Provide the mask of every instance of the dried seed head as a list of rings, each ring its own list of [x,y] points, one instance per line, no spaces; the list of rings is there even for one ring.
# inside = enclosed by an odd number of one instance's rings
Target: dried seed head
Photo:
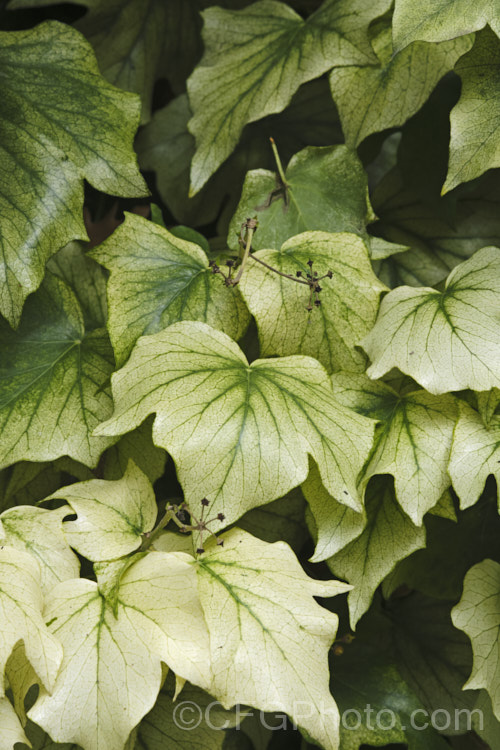
[[[318,307],[321,305],[321,301],[318,299],[317,298],[314,302],[314,304],[317,308]]]
[[[298,277],[302,277],[302,270],[301,272],[300,270],[296,272],[296,276]]]
[[[307,265],[311,268],[313,264],[313,262],[310,258],[307,262]]]
[[[205,550],[204,549],[200,547],[201,548],[197,548],[196,553],[199,554],[203,554]]]
[[[222,522],[223,520],[224,522],[225,518],[224,514],[220,513],[217,515],[217,519]]]
[[[331,270],[329,270],[326,275],[327,277],[331,279],[333,276],[333,274]]]
[[[201,501],[202,506],[206,506],[205,507],[209,505],[209,502],[207,498],[203,498]]]

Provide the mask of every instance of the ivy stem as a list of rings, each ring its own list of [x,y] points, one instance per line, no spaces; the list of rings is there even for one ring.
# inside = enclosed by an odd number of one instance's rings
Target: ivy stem
[[[148,549],[172,519],[181,529],[185,529],[185,525],[180,522],[176,515],[177,506],[170,505],[167,506],[165,514],[156,527],[152,531],[144,533],[140,551],[144,551]]]
[[[285,174],[277,148],[276,144],[273,137],[270,137],[270,141],[278,172],[281,181],[284,187],[288,187],[288,184],[286,180]]]
[[[242,257],[240,266],[236,275],[231,281],[232,285],[237,285],[242,275],[248,258],[251,250],[251,246],[253,235],[257,227],[257,223],[256,219],[248,219],[245,224],[246,230],[245,245],[244,252]]]
[[[293,281],[297,283],[306,285],[310,286],[309,282],[286,273],[282,272],[266,263],[261,259],[252,254],[250,257],[255,261],[259,263],[271,271],[283,277]]]

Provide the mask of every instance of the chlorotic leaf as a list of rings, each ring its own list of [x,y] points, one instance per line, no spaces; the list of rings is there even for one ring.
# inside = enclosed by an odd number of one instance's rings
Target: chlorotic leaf
[[[363,415],[379,420],[381,424],[376,428],[375,445],[370,458],[363,472],[364,481],[377,474],[390,474],[394,476],[396,498],[415,525],[421,525],[425,513],[435,506],[450,483],[447,470],[457,413],[455,399],[448,394],[437,396],[421,390],[400,394],[384,383],[371,380],[365,376],[348,373],[339,373],[332,376],[334,392],[341,403]]]
[[[310,559],[314,562],[322,561],[334,555],[355,539],[360,536],[366,524],[366,515],[363,510],[358,512],[340,502],[329,494],[323,485],[316,465],[312,462],[309,474],[302,486],[303,491],[314,520],[314,527],[312,535],[316,538],[315,553]]]
[[[496,0],[479,0],[473,4],[466,0],[422,0],[417,6],[410,0],[396,0],[393,22],[395,49],[399,50],[416,40],[431,42],[439,42],[452,39],[482,29],[487,23],[500,34],[500,25]]]
[[[500,39],[493,31],[487,29],[478,34],[473,49],[457,62],[455,69],[462,79],[461,98],[450,114],[451,132],[449,169],[443,192],[450,191],[462,182],[472,180],[491,168],[500,167],[500,103]]]
[[[352,584],[353,588],[348,598],[351,625],[353,629],[361,616],[368,610],[375,590],[382,581],[390,572],[398,561],[406,557],[417,549],[425,546],[425,529],[414,525],[396,501],[392,484],[388,482],[386,477],[374,477],[368,485],[365,499],[367,522],[361,534],[346,546],[327,560],[328,565],[334,574]]]
[[[411,376],[423,387],[434,394],[463,389],[487,390],[500,384],[500,250],[491,247],[482,249],[452,271],[447,280],[445,290],[441,292],[429,288],[417,289],[401,287],[390,292],[383,300],[375,326],[362,343],[373,363],[367,371],[370,378],[379,378],[394,367]]]
[[[306,479],[309,453],[315,458],[327,489],[353,508],[361,508],[356,479],[371,447],[374,423],[338,406],[332,395],[326,372],[316,360],[300,356],[256,361],[250,365],[238,346],[224,334],[203,323],[182,321],[157,334],[139,339],[129,361],[112,379],[116,411],[110,420],[99,426],[99,434],[122,434],[138,425],[152,412],[157,413],[152,433],[155,444],[164,447],[174,458],[187,503],[195,509],[202,498],[208,498],[215,514],[223,512],[226,526],[252,508],[280,497]]]
[[[284,109],[300,85],[323,74],[335,65],[372,64],[376,61],[368,41],[367,30],[370,20],[388,10],[387,0],[377,0],[368,6],[359,0],[328,0],[305,21],[289,7],[274,0],[262,0],[241,11],[231,11],[211,7],[203,13],[205,54],[187,83],[189,98],[194,113],[189,127],[196,139],[197,149],[192,163],[191,176],[192,193],[196,193],[234,149],[245,124]]]
[[[107,315],[106,291],[107,279],[105,270],[85,252],[84,242],[73,242],[63,248],[49,259],[47,267],[53,274],[60,277],[72,290],[76,296],[83,313],[86,330],[90,331],[96,329],[106,327]]]
[[[2,131],[0,202],[3,227],[0,249],[0,312],[13,324],[18,325],[24,299],[39,286],[43,276],[45,263],[50,256],[73,239],[87,239],[82,214],[84,178],[100,191],[122,196],[147,195],[132,148],[132,141],[138,123],[139,103],[135,97],[115,89],[100,76],[91,48],[81,35],[69,26],[49,21],[28,31],[0,32],[0,69],[2,81],[2,103],[0,109],[0,124]]]
[[[118,364],[124,364],[135,342],[140,335],[155,333],[180,319],[200,320],[220,329],[235,339],[240,338],[249,322],[249,316],[238,289],[225,287],[219,277],[214,276],[205,253],[197,244],[180,239],[161,227],[134,214],[127,213],[125,221],[105,242],[90,254],[112,273],[108,285],[109,319],[108,328]]]
[[[497,412],[498,405],[500,404],[500,388],[494,388],[489,391],[485,391],[476,393],[478,411],[486,427],[490,426],[492,419]]]
[[[223,535],[224,547],[214,545],[198,560],[198,585],[202,604],[209,629],[213,680],[210,690],[225,706],[242,703],[267,711],[284,711],[326,750],[338,750],[339,717],[336,705],[329,691],[328,652],[337,631],[338,617],[315,604],[313,596],[329,597],[345,592],[350,587],[337,581],[316,581],[306,575],[288,545],[281,543],[268,545],[237,528]]]
[[[59,489],[47,499],[65,499],[77,515],[77,520],[64,522],[64,533],[70,545],[86,558],[93,561],[112,560],[126,555],[136,550],[141,544],[142,534],[152,529],[157,515],[157,508],[153,489],[146,475],[130,460],[123,478],[116,480],[107,480],[95,479],[78,483]]]
[[[0,743],[0,750],[14,750],[14,746],[18,743],[26,744],[31,747],[31,744],[25,734],[23,728],[15,711],[9,700],[5,697],[0,697],[0,724],[1,728]]]
[[[455,490],[460,499],[460,508],[465,509],[476,503],[481,495],[488,476],[493,473],[497,482],[500,509],[500,414],[492,417],[489,428],[485,426],[479,414],[464,402],[460,402],[460,412],[458,421],[455,429],[449,467],[449,473]]]
[[[2,610],[2,628],[0,632],[0,660],[1,674],[4,674],[6,664],[16,644],[22,640],[27,659],[41,682],[49,691],[53,689],[62,659],[62,648],[57,639],[47,630],[42,617],[43,598],[42,600],[40,569],[36,560],[23,550],[2,546],[0,550],[0,599]],[[4,680],[0,689],[0,698],[4,693]]]
[[[239,202],[242,184],[248,171],[257,168],[274,168],[275,164],[269,140],[271,136],[276,140],[282,158],[286,161],[306,145],[317,146],[342,142],[343,138],[336,110],[324,79],[316,79],[300,87],[284,111],[246,126],[237,147],[229,158],[196,195],[189,197],[190,166],[195,150],[195,140],[187,126],[192,114],[186,94],[182,94],[154,113],[151,121],[139,134],[135,144],[142,169],[155,170],[157,188],[164,202],[179,222],[191,226],[203,226],[212,222],[219,216],[218,231],[224,234]]]
[[[51,694],[43,690],[28,716],[58,742],[73,742],[89,750],[121,750],[132,729],[153,706],[161,686],[163,661],[182,676],[207,684],[209,677],[208,652],[208,634],[196,591],[196,574],[192,561],[187,555],[152,552],[128,568],[121,580],[116,613],[100,594],[95,582],[83,579],[64,582],[54,589],[46,604],[46,617],[52,631],[64,646],[64,657],[55,686]]]
[[[487,558],[470,569],[465,577],[462,598],[452,611],[452,621],[456,628],[465,631],[471,640],[474,660],[472,672],[463,689],[486,689],[490,696],[494,714],[500,721],[500,675],[499,671],[500,657],[500,564]]]
[[[379,66],[354,66],[334,68],[330,75],[330,84],[333,97],[339,110],[347,145],[355,148],[371,133],[402,125],[419,110],[443,75],[452,70],[458,58],[472,47],[472,39],[467,37],[436,44],[416,42],[393,57],[391,25],[383,24],[378,29],[372,44],[379,61]]]
[[[251,256],[296,279],[299,271],[303,280],[315,273],[322,277],[331,272],[332,278],[323,278],[320,285],[319,306],[315,308],[315,296],[306,284],[283,281],[283,277],[250,259],[240,282],[243,296],[258,325],[261,351],[262,356],[300,354],[315,356],[330,372],[342,369],[361,372],[366,368],[366,359],[356,346],[373,326],[377,313],[380,295],[386,288],[373,274],[366,244],[357,236],[344,233],[306,232],[289,240],[279,250],[262,250]]]
[[[40,567],[42,592],[45,596],[51,589],[61,581],[78,577],[80,566],[78,559],[69,546],[63,532],[62,521],[69,511],[67,507],[51,510],[29,506],[18,506],[5,511],[0,516],[0,535],[2,543],[14,548],[23,550],[31,555],[37,560]]]
[[[42,286],[27,302],[20,328],[13,332],[6,322],[0,321],[0,346],[2,350],[0,365],[0,466],[7,466],[21,460],[36,461],[49,461],[67,455],[89,466],[95,466],[103,450],[115,441],[94,437],[90,434],[98,421],[111,412],[112,402],[107,386],[113,367],[113,356],[106,333],[102,329],[86,334],[80,309],[72,291],[59,279],[48,274]]]
[[[308,147],[293,156],[285,172],[286,186],[282,185],[276,174],[267,170],[259,169],[247,172],[240,201],[229,227],[228,240],[229,247],[236,248],[241,225],[249,216],[258,216],[258,229],[252,242],[252,250],[277,249],[288,239],[298,234],[311,230],[330,232],[348,232],[365,236],[365,225],[371,217],[371,208],[367,200],[367,186],[366,175],[356,153],[343,145],[326,147]]]

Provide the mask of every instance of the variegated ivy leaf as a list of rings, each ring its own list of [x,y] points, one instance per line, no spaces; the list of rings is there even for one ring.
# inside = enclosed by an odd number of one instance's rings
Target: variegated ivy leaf
[[[48,691],[53,690],[63,654],[59,640],[46,629],[42,615],[42,609],[44,602],[42,597],[40,568],[33,556],[22,550],[6,546],[0,546],[0,605],[2,612],[2,627],[0,631],[0,674],[4,675],[7,662],[16,644],[22,640],[26,657],[38,678]],[[0,699],[4,694],[4,678],[0,685]]]
[[[373,273],[366,244],[358,237],[347,233],[306,232],[289,240],[278,250],[261,250],[254,255],[282,273],[295,277],[299,271],[304,281],[308,273],[316,273],[321,277],[332,271],[332,277],[321,280],[320,306],[316,309],[314,296],[306,284],[283,281],[283,277],[250,258],[240,282],[243,296],[258,325],[261,355],[266,356],[277,355],[303,354],[315,357],[331,372],[341,369],[362,372],[366,366],[366,357],[355,347],[373,326],[377,313],[380,295],[386,288]],[[310,304],[313,310],[306,310]]]
[[[30,745],[29,741],[25,734],[19,719],[10,701],[5,697],[0,697],[0,724],[1,728],[0,743],[0,750],[13,750],[14,746],[18,743]]]
[[[13,331],[5,321],[0,321],[0,346],[2,353],[0,364],[0,467],[7,466],[21,460],[36,461],[50,461],[66,455],[88,466],[95,466],[102,451],[115,441],[91,435],[92,430],[104,415],[111,412],[112,402],[108,387],[110,375],[113,369],[113,355],[106,332],[101,329],[86,334],[81,310],[74,295],[64,282],[48,273],[42,286],[27,302],[18,331]]]
[[[188,92],[193,114],[189,127],[196,139],[197,148],[191,167],[191,191],[196,193],[234,149],[245,124],[284,109],[301,84],[318,77],[336,65],[371,64],[376,62],[368,39],[367,30],[371,21],[389,8],[388,0],[376,0],[367,6],[362,0],[326,0],[317,11],[304,20],[288,6],[274,0],[260,0],[240,12],[213,7],[203,13],[205,55],[188,81]]]
[[[323,482],[330,492],[352,507],[361,508],[356,479],[371,447],[374,423],[338,405],[333,395],[325,369],[315,360],[302,356],[255,360],[251,365],[237,345],[227,336],[203,323],[182,321],[157,334],[140,338],[127,364],[112,379],[116,410],[112,418],[98,427],[98,434],[119,435],[133,429],[152,413],[156,414],[152,440],[172,454],[187,503],[195,509],[203,497],[212,501],[211,513],[224,513],[226,525],[233,522],[246,511],[282,496],[305,479],[308,471],[308,454],[312,455],[318,464]]]
[[[373,477],[368,486],[365,501],[367,521],[360,535],[326,561],[333,574],[353,584],[353,590],[349,593],[348,600],[351,625],[354,629],[359,619],[369,608],[374,592],[378,586],[400,560],[406,557],[416,550],[425,546],[425,530],[423,526],[416,526],[402,510],[395,497],[392,483],[385,477]],[[344,533],[342,526],[335,533]]]
[[[51,694],[43,690],[28,716],[58,742],[72,742],[90,750],[121,750],[132,729],[154,705],[162,682],[162,661],[180,676],[206,687],[210,681],[208,633],[196,588],[196,572],[192,558],[181,553],[152,552],[129,567],[121,579],[116,610],[101,596],[94,581],[80,579],[61,583],[53,590],[46,603],[46,617],[50,628],[64,648],[64,656],[59,675]]]
[[[178,238],[162,227],[134,214],[127,213],[125,221],[106,241],[90,254],[112,272],[107,288],[109,311],[108,328],[118,364],[124,364],[139,336],[156,332],[179,320],[201,320],[224,331],[233,338],[240,338],[249,322],[249,316],[238,289],[225,287],[220,278],[213,274],[204,251],[197,244]]]
[[[478,411],[486,427],[489,427],[492,419],[497,412],[500,401],[500,388],[494,388],[489,391],[477,392],[476,394]]]
[[[315,554],[310,558],[314,562],[320,562],[334,555],[355,539],[362,533],[367,521],[364,509],[356,511],[336,499],[329,494],[323,485],[317,468],[314,463],[310,460],[310,469],[308,477],[302,486],[303,491],[314,520],[314,527],[310,530],[316,541]],[[305,515],[310,527],[309,518]]]
[[[290,548],[282,542],[268,544],[236,528],[223,535],[224,547],[213,544],[198,561],[198,588],[210,635],[211,659],[213,678],[209,691],[227,707],[240,702],[266,711],[284,711],[326,750],[337,750],[339,741],[339,714],[329,689],[328,652],[336,635],[338,617],[317,605],[313,597],[330,597],[347,591],[351,587],[337,581],[318,581],[307,577]]]
[[[152,484],[164,474],[167,455],[164,450],[155,446],[152,440],[152,431],[153,417],[150,417],[135,430],[125,435],[115,444],[108,449],[102,458],[103,472],[104,479],[111,480],[120,479],[126,471],[128,463],[132,459],[137,466],[148,478]]]
[[[401,506],[416,525],[421,525],[425,513],[435,506],[450,484],[447,470],[457,413],[455,399],[449,394],[438,396],[420,390],[401,394],[385,383],[371,380],[365,376],[348,373],[339,373],[332,376],[333,389],[340,403],[364,415],[380,421],[375,434],[375,444],[372,454],[363,471],[364,483],[376,474],[390,474],[394,476],[396,497]]]
[[[500,38],[488,28],[477,35],[473,49],[457,62],[455,69],[462,80],[461,98],[450,114],[451,131],[449,168],[443,192],[450,191],[462,182],[472,180],[491,168],[500,167]],[[500,19],[497,29],[500,35]]]
[[[139,102],[136,97],[117,90],[101,77],[91,47],[80,34],[67,25],[48,21],[26,31],[0,32],[0,74],[2,82],[0,113],[0,126],[2,132],[0,202],[2,221],[2,236],[0,244],[0,312],[14,325],[18,324],[25,298],[40,285],[47,259],[73,239],[87,239],[82,214],[84,179],[103,192],[124,196],[147,195],[147,190],[138,170],[132,142],[139,119]]]
[[[65,580],[78,577],[80,566],[77,556],[71,550],[63,533],[62,520],[70,512],[67,507],[51,510],[30,506],[18,506],[5,511],[0,516],[0,535],[1,543],[27,552],[37,560],[40,567],[42,592],[45,596],[58,583]]]
[[[153,528],[157,515],[157,507],[153,489],[146,475],[130,460],[125,474],[121,479],[113,480],[93,479],[61,488],[46,499],[65,499],[78,516],[75,521],[64,522],[64,533],[70,545],[86,558],[93,561],[113,560],[131,553],[140,546],[143,534]]]
[[[417,40],[432,42],[439,42],[452,39],[482,29],[487,23],[500,35],[500,22],[496,0],[478,0],[472,3],[467,0],[422,0],[417,5],[410,0],[396,0],[393,21],[393,28],[395,49],[399,50]]]
[[[496,415],[491,418],[489,427],[485,426],[479,414],[467,404],[461,401],[460,406],[459,418],[455,429],[449,467],[449,472],[455,490],[460,499],[460,507],[464,509],[474,505],[482,494],[487,478],[491,474],[495,477],[498,489],[498,504],[500,510],[500,415]]]
[[[444,291],[425,288],[400,287],[392,291],[383,299],[375,326],[362,343],[373,363],[367,371],[370,378],[379,378],[394,367],[411,376],[423,387],[435,394],[468,388],[481,391],[500,385],[500,250],[494,246],[477,251],[471,258],[458,266],[449,274]]]
[[[291,237],[310,230],[321,230],[327,232],[348,232],[364,236],[366,223],[375,218],[368,200],[366,174],[356,153],[343,145],[318,148],[308,147],[293,156],[285,172],[286,187],[281,184],[279,176],[273,172],[262,169],[253,170],[247,173],[243,187],[241,198],[230,225],[228,236],[228,246],[237,249],[241,224],[250,216],[258,216],[258,230],[252,240],[252,250],[277,249]]]
[[[372,133],[402,125],[420,109],[442,76],[453,68],[457,59],[471,48],[473,41],[470,37],[455,39],[439,44],[416,42],[394,56],[392,44],[392,29],[388,20],[377,24],[372,44],[379,62],[378,67],[354,66],[334,68],[330,75],[330,84],[333,97],[339,110],[347,145],[354,148]]]
[[[473,670],[463,689],[486,689],[490,695],[493,711],[497,719],[500,720],[500,564],[487,558],[470,569],[465,577],[462,598],[452,611],[452,619],[454,626],[466,632],[470,639],[473,651]]]

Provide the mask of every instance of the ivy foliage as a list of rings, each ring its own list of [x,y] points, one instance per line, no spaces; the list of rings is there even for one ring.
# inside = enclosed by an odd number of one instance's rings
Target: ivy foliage
[[[288,0],[69,0],[11,0],[0,5],[0,660],[0,750],[185,750],[193,747],[214,750],[361,750],[367,747],[406,747],[410,750],[500,749],[500,9],[496,0]]]

